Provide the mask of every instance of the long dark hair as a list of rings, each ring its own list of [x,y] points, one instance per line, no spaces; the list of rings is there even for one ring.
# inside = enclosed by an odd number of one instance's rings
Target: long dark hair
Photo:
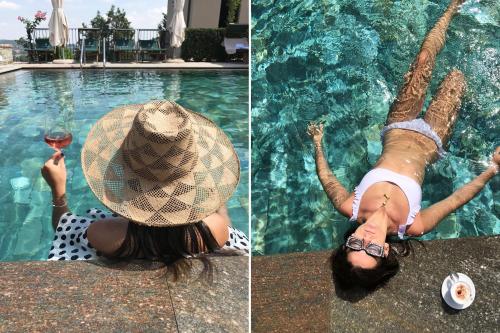
[[[135,259],[143,259],[162,262],[167,268],[167,273],[172,273],[174,281],[185,274],[191,269],[192,263],[191,258],[199,259],[203,264],[203,268],[202,275],[211,279],[213,275],[213,268],[206,254],[216,251],[220,248],[218,244],[207,225],[202,221],[196,223],[172,227],[151,227],[129,222],[127,232],[125,239],[119,248],[106,258],[116,262],[128,262]]]
[[[385,241],[389,243],[389,252],[387,257],[379,258],[375,258],[377,261],[376,267],[368,269],[354,266],[347,260],[347,250],[345,242],[350,235],[357,229],[358,225],[354,225],[344,234],[344,243],[340,245],[332,254],[330,258],[330,262],[332,271],[332,277],[337,286],[343,289],[350,289],[357,286],[361,287],[367,290],[372,291],[382,286],[399,271],[399,266],[398,257],[405,257],[415,252],[412,242],[416,241],[423,245],[419,240],[412,239],[396,240],[392,237],[388,236]]]

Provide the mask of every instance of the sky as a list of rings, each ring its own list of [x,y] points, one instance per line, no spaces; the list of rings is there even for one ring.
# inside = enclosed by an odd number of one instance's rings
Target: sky
[[[167,0],[64,0],[63,7],[70,27],[73,28],[81,27],[82,22],[89,24],[91,19],[96,15],[97,9],[106,14],[112,4],[126,11],[127,17],[132,24],[132,28],[156,28],[162,17],[162,12],[167,12]],[[33,19],[35,11],[39,10],[47,12],[47,20],[42,22],[38,27],[43,28],[47,28],[52,10],[52,5],[50,0],[0,0],[0,39],[17,39],[26,35],[24,25],[16,19],[20,16]]]

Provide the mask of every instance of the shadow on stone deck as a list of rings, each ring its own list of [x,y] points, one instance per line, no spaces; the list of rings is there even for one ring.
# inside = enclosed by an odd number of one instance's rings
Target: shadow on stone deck
[[[124,269],[111,268],[98,265],[94,262],[18,262],[0,263],[0,332],[202,332],[248,332],[248,257],[212,257],[212,261],[217,270],[212,284],[192,278],[185,279],[181,282],[167,282],[162,274],[163,270],[134,266]],[[201,265],[197,262],[195,272],[201,270]]]
[[[500,314],[498,310],[500,275],[498,255],[500,251],[500,236],[431,241],[425,242],[425,250],[416,244],[416,256],[402,259],[400,272],[383,288],[369,295],[359,292],[348,294],[335,291],[331,278],[331,272],[327,263],[330,252],[303,253],[257,257],[252,258],[252,332],[436,332],[498,332]],[[476,290],[475,302],[468,308],[461,311],[454,310],[445,304],[440,295],[442,281],[452,271],[465,273],[473,280]]]

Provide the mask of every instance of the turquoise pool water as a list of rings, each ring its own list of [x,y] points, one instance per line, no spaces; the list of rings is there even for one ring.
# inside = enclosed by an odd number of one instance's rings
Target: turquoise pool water
[[[316,175],[311,143],[305,133],[308,121],[320,119],[326,121],[324,142],[329,162],[344,185],[351,191],[375,161],[381,150],[379,132],[405,73],[417,52],[426,33],[444,11],[448,1],[326,0],[253,0],[252,5],[252,231],[254,255],[327,249],[338,245],[348,225],[347,219],[336,213],[322,190]],[[498,25],[500,14],[497,0],[467,1],[449,28],[446,47],[439,55],[426,101],[427,106],[439,83],[452,68],[456,67],[464,72],[469,86],[451,141],[448,157],[428,168],[423,191],[423,208],[443,199],[483,170],[495,146],[500,145],[499,62]],[[496,176],[474,200],[450,216],[423,239],[446,238],[498,234],[500,230],[500,176]]]
[[[75,71],[71,70],[51,71],[34,70],[30,71],[18,71],[0,75],[0,175],[0,261],[23,260],[42,260],[46,258],[53,234],[51,223],[51,201],[50,190],[40,175],[40,169],[44,162],[54,151],[43,142],[45,116],[48,112],[63,110],[68,113],[73,125],[73,143],[65,150],[68,173],[68,197],[71,210],[82,215],[89,207],[102,207],[88,188],[80,164],[80,151],[88,132],[97,119],[117,106],[132,103],[141,103],[154,99],[169,99],[208,116],[225,130],[235,146],[241,161],[242,169],[241,180],[236,192],[227,205],[235,227],[247,232],[248,226],[248,77],[247,71],[156,71],[152,70],[130,71],[113,70],[109,71],[95,70]]]

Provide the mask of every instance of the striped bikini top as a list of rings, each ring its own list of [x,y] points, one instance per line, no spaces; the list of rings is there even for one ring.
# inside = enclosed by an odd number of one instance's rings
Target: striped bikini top
[[[385,181],[393,183],[401,189],[407,198],[409,205],[409,213],[405,224],[398,225],[398,238],[403,239],[407,228],[413,223],[415,218],[421,207],[422,190],[419,184],[414,180],[406,176],[404,176],[390,170],[382,168],[375,168],[368,172],[363,178],[360,183],[355,189],[355,195],[353,203],[353,214],[349,221],[356,221],[358,216],[360,202],[363,195],[370,186],[376,183]]]

